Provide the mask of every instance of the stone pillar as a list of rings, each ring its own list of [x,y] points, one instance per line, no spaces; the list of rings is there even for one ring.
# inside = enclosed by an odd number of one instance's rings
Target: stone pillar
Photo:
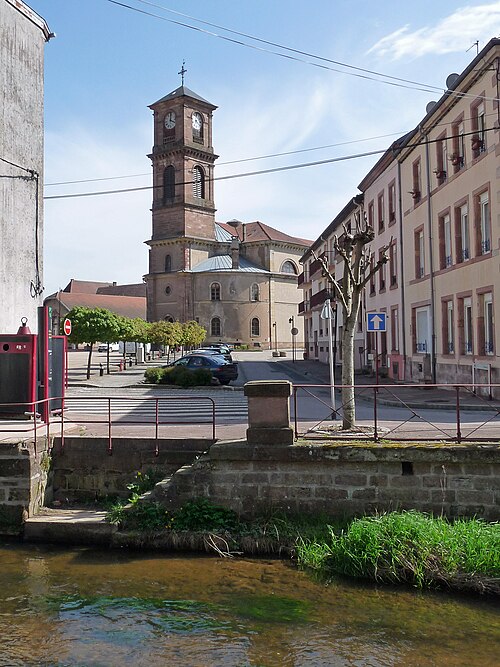
[[[289,398],[291,394],[291,385],[289,381],[282,380],[280,381],[253,381],[245,384],[244,391],[248,399],[248,415],[249,427],[247,431],[247,442],[251,445],[293,445],[293,430],[290,423],[290,415]]]

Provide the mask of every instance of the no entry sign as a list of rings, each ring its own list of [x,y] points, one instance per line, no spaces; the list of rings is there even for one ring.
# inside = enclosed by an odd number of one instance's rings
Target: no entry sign
[[[71,334],[72,329],[71,320],[67,318],[64,321],[63,325],[63,329],[64,333],[66,336],[70,336]]]

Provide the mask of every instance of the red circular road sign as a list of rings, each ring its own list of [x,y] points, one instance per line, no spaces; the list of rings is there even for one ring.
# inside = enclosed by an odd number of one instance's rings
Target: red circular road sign
[[[71,334],[72,329],[71,320],[67,318],[64,321],[63,327],[64,333],[66,336],[70,336]]]

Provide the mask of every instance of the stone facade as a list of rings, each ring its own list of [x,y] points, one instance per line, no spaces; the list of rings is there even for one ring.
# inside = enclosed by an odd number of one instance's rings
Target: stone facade
[[[152,235],[149,241],[149,271],[146,277],[147,286],[148,320],[197,320],[207,331],[207,342],[227,342],[264,348],[291,347],[291,328],[289,320],[296,315],[299,296],[297,289],[298,261],[309,242],[283,233],[259,222],[243,223],[234,219],[227,223],[216,223],[213,172],[216,158],[212,143],[212,113],[217,108],[186,87],[182,86],[150,106],[154,115],[154,145],[150,157],[153,168],[154,196],[152,210]],[[297,346],[302,347],[303,335],[301,331],[296,337]]]
[[[22,317],[27,317],[31,331],[35,334],[37,327],[37,308],[41,303],[41,292],[43,284],[43,84],[44,44],[51,36],[45,21],[20,0],[1,0],[0,7],[0,155],[3,159],[0,163],[0,278],[2,307],[0,311],[0,333],[16,333]]]

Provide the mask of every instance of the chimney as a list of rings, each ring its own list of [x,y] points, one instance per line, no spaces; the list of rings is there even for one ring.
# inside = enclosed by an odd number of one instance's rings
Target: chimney
[[[239,269],[239,241],[237,237],[233,237],[231,244],[231,260],[232,264],[231,269]]]

